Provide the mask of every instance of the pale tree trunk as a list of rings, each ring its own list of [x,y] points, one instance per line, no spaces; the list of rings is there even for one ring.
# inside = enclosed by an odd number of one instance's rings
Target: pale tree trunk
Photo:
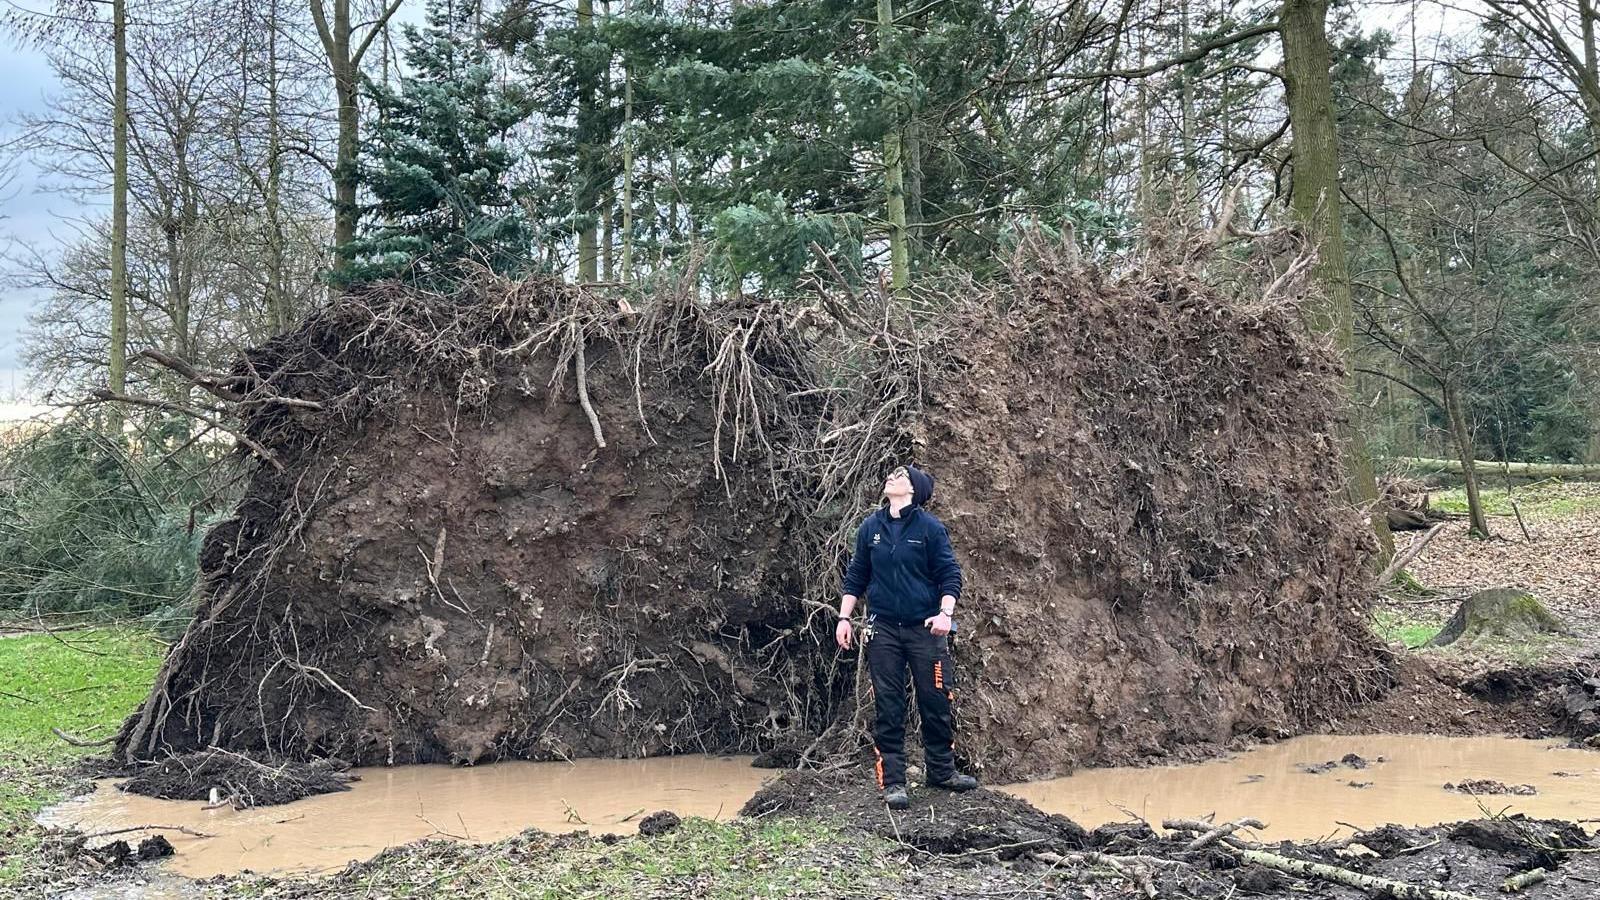
[[[126,0],[113,0],[113,51],[114,55],[112,229],[110,256],[110,344],[108,354],[107,387],[114,394],[124,394],[126,383],[127,304],[128,140],[128,97]],[[113,405],[108,421],[114,434],[120,434],[122,418]]]
[[[903,296],[909,284],[909,270],[910,266],[905,197],[902,124],[903,118],[896,104],[888,100],[894,113],[889,130],[884,139],[884,166],[891,263],[891,289],[896,296]],[[880,50],[892,58],[895,50],[893,0],[878,0],[877,7]]]
[[[1330,339],[1348,372],[1351,368],[1353,341],[1353,303],[1342,230],[1338,148],[1330,79],[1331,53],[1326,34],[1327,0],[1286,0],[1281,11],[1280,25],[1290,124],[1293,135],[1293,162],[1291,204],[1296,218],[1311,231],[1318,253],[1316,275],[1323,294],[1303,309],[1309,329]],[[1351,417],[1341,428],[1348,497],[1353,504],[1373,512],[1370,518],[1380,544],[1380,566],[1393,554],[1393,543],[1384,514],[1376,509],[1377,489],[1362,430],[1354,419],[1360,411],[1349,395],[1354,381],[1347,376],[1345,413]]]

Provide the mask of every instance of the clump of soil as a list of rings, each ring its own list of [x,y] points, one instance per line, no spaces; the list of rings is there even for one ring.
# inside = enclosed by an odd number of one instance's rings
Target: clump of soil
[[[676,814],[669,810],[663,810],[650,814],[640,821],[639,834],[649,837],[664,834],[676,829],[681,825],[682,819]]]
[[[1176,265],[1152,259],[1116,278],[1048,252],[1034,252],[1003,281],[902,304],[879,295],[705,304],[687,285],[619,305],[616,297],[537,280],[515,285],[478,278],[451,295],[384,287],[343,296],[294,331],[248,353],[231,373],[203,376],[201,387],[235,403],[254,466],[244,501],[204,542],[199,611],[116,745],[127,762],[216,746],[296,759],[332,754],[359,764],[799,748],[798,765],[860,746],[854,658],[832,648],[831,619],[813,601],[833,596],[851,535],[892,463],[914,457],[940,477],[934,510],[949,526],[968,581],[957,650],[958,748],[991,780],[1051,776],[1083,764],[1133,761],[1248,735],[1292,734],[1379,693],[1391,683],[1390,660],[1365,628],[1371,537],[1342,496],[1336,436],[1340,370],[1284,307],[1243,305]]]
[[[1496,637],[1515,640],[1525,640],[1540,634],[1568,634],[1568,629],[1531,594],[1518,588],[1495,588],[1474,593],[1463,601],[1442,629],[1426,644],[1429,648],[1447,646],[1464,639],[1472,640],[1484,637]]]
[[[1471,779],[1456,783],[1444,783],[1443,790],[1472,795],[1514,795],[1529,796],[1538,794],[1537,788],[1531,785],[1508,785],[1492,779]]]
[[[351,790],[348,783],[355,778],[345,771],[349,764],[337,759],[324,758],[308,761],[292,760],[264,761],[247,754],[212,749],[170,756],[157,763],[141,767],[119,786],[122,791],[163,799],[186,800],[209,800],[214,796],[237,809],[282,804],[319,794]]]
[[[1032,850],[1063,852],[1088,847],[1089,835],[1075,823],[1062,816],[1044,813],[1026,802],[1006,794],[983,789],[957,795],[931,788],[912,789],[910,810],[898,814],[887,809],[875,784],[858,771],[843,773],[790,772],[761,789],[739,812],[742,817],[800,816],[818,818],[905,843],[933,854],[954,854],[991,851],[1000,859],[1012,859]]]

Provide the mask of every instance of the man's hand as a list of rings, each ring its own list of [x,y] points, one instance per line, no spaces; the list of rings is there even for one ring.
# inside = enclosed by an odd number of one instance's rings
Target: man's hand
[[[839,619],[836,629],[836,642],[841,649],[850,649],[852,645],[852,626],[849,619]]]
[[[951,616],[942,612],[925,620],[924,625],[930,629],[933,636],[944,636],[949,634],[952,629],[952,621]]]

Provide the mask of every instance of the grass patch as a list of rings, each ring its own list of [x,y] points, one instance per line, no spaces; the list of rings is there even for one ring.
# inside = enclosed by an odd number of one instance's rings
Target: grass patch
[[[1500,486],[1489,487],[1490,481],[1486,479],[1480,483],[1480,499],[1487,515],[1515,515],[1510,500],[1515,499],[1525,518],[1556,518],[1600,511],[1600,492],[1594,484],[1583,483],[1543,482],[1516,488],[1509,494]],[[1445,512],[1463,514],[1468,511],[1465,487],[1455,487],[1430,493],[1430,506]]]
[[[67,774],[68,765],[93,750],[71,747],[51,733],[52,726],[88,740],[108,736],[147,694],[165,649],[141,630],[107,628],[0,639],[0,889],[17,878],[40,834],[31,819],[43,807],[60,800],[73,779]]]
[[[1392,609],[1378,609],[1373,611],[1372,620],[1373,629],[1379,637],[1387,642],[1399,642],[1409,649],[1419,649],[1439,632],[1443,623],[1436,621],[1420,619]]]
[[[722,823],[692,818],[667,835],[608,843],[586,835],[555,836],[532,832],[484,847],[438,842],[415,844],[386,852],[373,861],[328,879],[268,879],[229,882],[226,889],[232,897],[381,896],[395,898],[451,897],[466,900],[512,896],[548,900],[588,897],[622,900],[687,896],[716,900],[869,894],[872,881],[895,871],[894,847],[879,839],[844,832],[822,821],[794,819]]]

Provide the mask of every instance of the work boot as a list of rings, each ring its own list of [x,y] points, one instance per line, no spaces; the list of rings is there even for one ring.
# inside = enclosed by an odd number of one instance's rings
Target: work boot
[[[910,802],[905,785],[890,785],[883,791],[883,800],[891,810],[904,810],[909,808]]]
[[[963,792],[970,791],[978,787],[978,782],[974,777],[966,774],[956,773],[941,781],[929,781],[930,786],[955,792]]]

